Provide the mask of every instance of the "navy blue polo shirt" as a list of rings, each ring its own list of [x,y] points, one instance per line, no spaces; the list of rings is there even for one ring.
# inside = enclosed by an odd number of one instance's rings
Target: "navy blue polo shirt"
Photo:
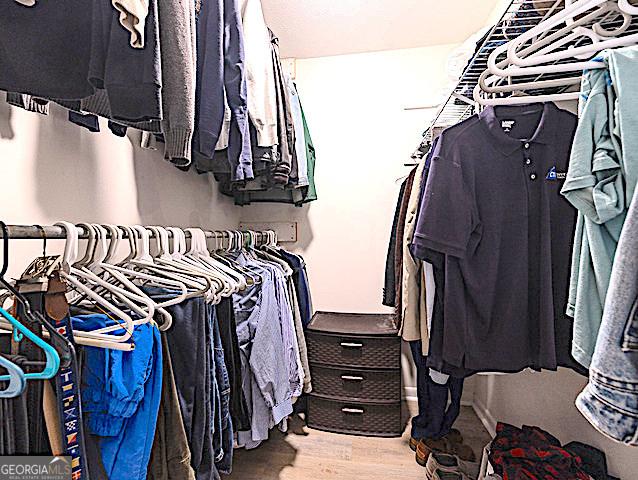
[[[571,336],[571,323],[564,313],[566,307],[575,211],[560,194],[568,164],[572,140],[577,121],[574,115],[558,109],[552,104],[513,107],[489,107],[480,114],[442,133],[433,155],[414,237],[414,250],[431,250],[445,255],[445,282],[442,305],[445,327],[441,341],[442,360],[453,366],[473,370],[518,371],[527,367],[554,369],[560,364],[571,363],[568,355]]]

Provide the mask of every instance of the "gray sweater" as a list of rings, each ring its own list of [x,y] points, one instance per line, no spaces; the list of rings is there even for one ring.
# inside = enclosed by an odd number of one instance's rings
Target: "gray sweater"
[[[75,105],[71,102],[60,102],[64,107],[91,113],[111,119],[128,126],[155,133],[163,133],[165,140],[165,157],[178,165],[189,165],[191,158],[191,141],[194,128],[195,107],[196,53],[194,1],[186,0],[157,0],[157,15],[153,17],[153,32],[157,35],[156,39],[148,38],[146,47],[155,42],[158,46],[159,54],[156,60],[156,70],[161,73],[161,100],[162,120],[150,120],[139,122],[129,121],[115,116],[111,109],[107,93],[103,90],[99,90],[93,95],[82,100],[80,105]]]

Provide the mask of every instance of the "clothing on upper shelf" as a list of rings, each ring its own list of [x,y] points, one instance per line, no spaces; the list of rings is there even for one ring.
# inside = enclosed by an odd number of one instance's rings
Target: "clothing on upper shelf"
[[[174,2],[167,0],[115,0],[105,3],[69,5],[73,13],[63,17],[46,2],[28,9],[14,2],[6,2],[0,11],[0,45],[5,46],[3,58],[7,66],[0,74],[0,89],[7,91],[7,102],[27,110],[47,114],[50,101],[69,109],[69,120],[93,132],[100,131],[97,116],[108,118],[112,133],[124,137],[128,127],[143,131],[141,148],[158,149],[163,144],[164,158],[183,170],[188,170],[192,160],[198,172],[214,172],[223,192],[234,197],[238,205],[260,202],[292,203],[298,206],[317,199],[314,181],[315,155],[296,87],[282,67],[277,36],[266,26],[260,0],[217,0],[202,2]],[[45,47],[32,40],[42,35],[49,39]]]
[[[130,32],[130,45],[135,48],[143,48],[145,43],[145,29],[144,29],[149,8],[149,4],[148,0],[112,0],[113,7],[120,12],[119,20],[122,27]]]
[[[277,105],[274,66],[272,61],[270,33],[266,24],[260,0],[241,0],[240,4],[245,46],[245,62],[248,85],[248,109],[251,120],[256,129],[256,146],[269,147],[278,144],[277,119]]]
[[[220,183],[220,191],[224,194],[233,197],[236,205],[247,205],[253,202],[272,202],[293,204],[299,206],[317,199],[315,180],[315,173],[316,153],[302,106],[301,111],[303,130],[303,137],[305,144],[305,153],[308,182],[308,186],[302,186],[292,183],[282,186],[276,187],[273,178],[273,167],[279,154],[278,145],[271,150],[253,147],[253,169],[256,179],[241,183],[232,182],[231,177],[223,157],[223,151],[218,151],[211,162],[204,166],[199,160],[196,167],[212,171],[215,177]],[[293,159],[303,158],[297,156]]]

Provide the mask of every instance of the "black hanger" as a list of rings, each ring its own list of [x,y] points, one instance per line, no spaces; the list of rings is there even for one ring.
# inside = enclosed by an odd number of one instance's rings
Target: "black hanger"
[[[37,322],[44,326],[50,335],[50,342],[59,354],[61,367],[65,368],[69,366],[74,356],[75,350],[73,344],[66,338],[59,333],[55,328],[40,312],[32,310],[29,301],[8,282],[4,277],[8,268],[9,258],[9,234],[7,225],[1,220],[0,225],[3,235],[3,263],[0,272],[0,284],[9,291],[23,308],[22,315],[32,322]]]

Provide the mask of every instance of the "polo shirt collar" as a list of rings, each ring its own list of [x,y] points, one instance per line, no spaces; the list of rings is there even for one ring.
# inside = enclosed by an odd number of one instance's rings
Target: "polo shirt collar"
[[[480,123],[492,137],[494,141],[494,145],[498,150],[507,155],[511,154],[518,149],[525,143],[536,143],[547,144],[551,143],[553,136],[550,119],[554,105],[550,103],[544,103],[542,107],[542,114],[536,129],[531,138],[527,139],[517,139],[510,136],[505,133],[500,125],[500,121],[503,117],[503,112],[510,111],[512,116],[520,115],[522,109],[533,109],[533,105],[511,107],[507,106],[500,106],[499,109],[500,118],[498,117],[494,106],[489,106],[482,111],[479,115]]]

